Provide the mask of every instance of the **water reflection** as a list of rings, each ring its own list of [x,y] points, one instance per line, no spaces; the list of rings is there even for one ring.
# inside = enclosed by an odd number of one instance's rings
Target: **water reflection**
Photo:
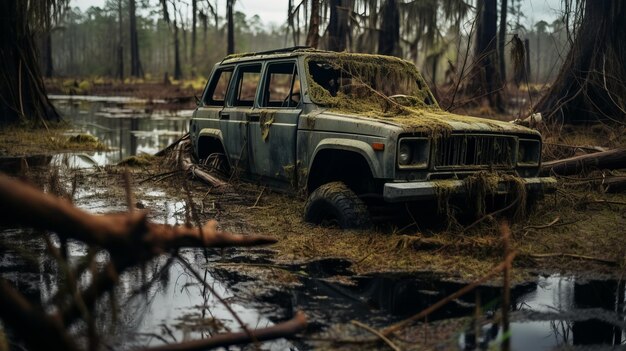
[[[88,155],[99,165],[116,163],[127,157],[143,153],[153,154],[170,144],[187,131],[192,111],[164,111],[154,110],[143,105],[103,100],[89,101],[63,100],[57,98],[54,103],[63,117],[77,127],[97,137],[113,151],[107,152],[98,152]],[[91,167],[90,162],[83,157],[75,157],[70,164],[76,168],[85,167]]]
[[[625,289],[624,282],[613,280],[584,280],[569,276],[554,275],[538,278],[537,289],[515,299],[515,316],[518,321],[511,323],[511,339],[513,350],[548,350],[556,347],[577,346],[620,346],[624,339],[624,299]],[[498,323],[488,323],[483,326],[478,348],[487,349],[502,340],[501,329],[492,334],[493,327]],[[471,331],[461,336],[461,347],[467,349],[474,349],[476,345],[468,340],[474,338]]]

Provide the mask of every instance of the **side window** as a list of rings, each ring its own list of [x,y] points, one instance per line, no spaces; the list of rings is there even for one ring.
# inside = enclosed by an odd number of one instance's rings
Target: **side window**
[[[260,79],[261,65],[253,65],[241,67],[238,71],[236,82],[236,89],[233,101],[233,106],[246,106],[253,107],[257,89]]]
[[[295,62],[279,63],[270,64],[268,68],[264,86],[263,94],[262,107],[295,107],[299,105],[301,97],[301,92],[300,81]]]
[[[229,85],[233,72],[233,67],[218,70],[214,75],[207,89],[205,96],[205,104],[211,106],[224,106],[224,103],[228,89]]]

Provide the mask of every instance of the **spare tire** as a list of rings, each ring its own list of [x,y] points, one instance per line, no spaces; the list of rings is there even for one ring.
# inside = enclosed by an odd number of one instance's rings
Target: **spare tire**
[[[368,209],[364,202],[350,189],[342,182],[333,182],[322,185],[311,193],[305,205],[304,214],[304,221],[316,224],[336,224],[343,229],[361,229],[371,226],[370,217]]]

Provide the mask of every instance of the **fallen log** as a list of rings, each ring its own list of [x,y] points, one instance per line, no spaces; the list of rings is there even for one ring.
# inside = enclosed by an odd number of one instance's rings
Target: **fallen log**
[[[196,177],[217,188],[231,186],[226,182],[204,170],[192,161],[190,151],[189,153],[190,145],[190,140],[182,140],[176,146],[174,150],[178,159],[178,163],[181,169],[186,172],[190,173],[192,177]]]
[[[553,174],[560,175],[570,175],[583,173],[595,169],[615,169],[626,168],[626,149],[613,149],[613,150],[572,157],[564,159],[546,162],[541,165],[541,175],[547,175]]]
[[[608,193],[617,193],[626,191],[626,175],[617,175],[615,176],[609,176],[591,179],[586,179],[576,180],[569,182],[564,183],[565,186],[577,187],[584,186],[588,186],[599,187],[603,192]]]

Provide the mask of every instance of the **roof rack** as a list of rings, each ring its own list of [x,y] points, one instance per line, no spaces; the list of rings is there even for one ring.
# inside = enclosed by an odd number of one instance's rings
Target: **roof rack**
[[[285,53],[294,52],[300,50],[315,50],[308,46],[296,46],[292,47],[271,50],[258,52],[243,53],[227,55],[221,62],[230,59],[235,58],[246,57],[250,57],[260,55],[264,55],[280,53]]]
[[[279,49],[275,49],[266,51],[259,52],[255,52],[254,55],[262,55],[280,53],[293,52],[298,50],[307,49],[314,49],[308,46],[294,46],[292,47],[283,48]]]

